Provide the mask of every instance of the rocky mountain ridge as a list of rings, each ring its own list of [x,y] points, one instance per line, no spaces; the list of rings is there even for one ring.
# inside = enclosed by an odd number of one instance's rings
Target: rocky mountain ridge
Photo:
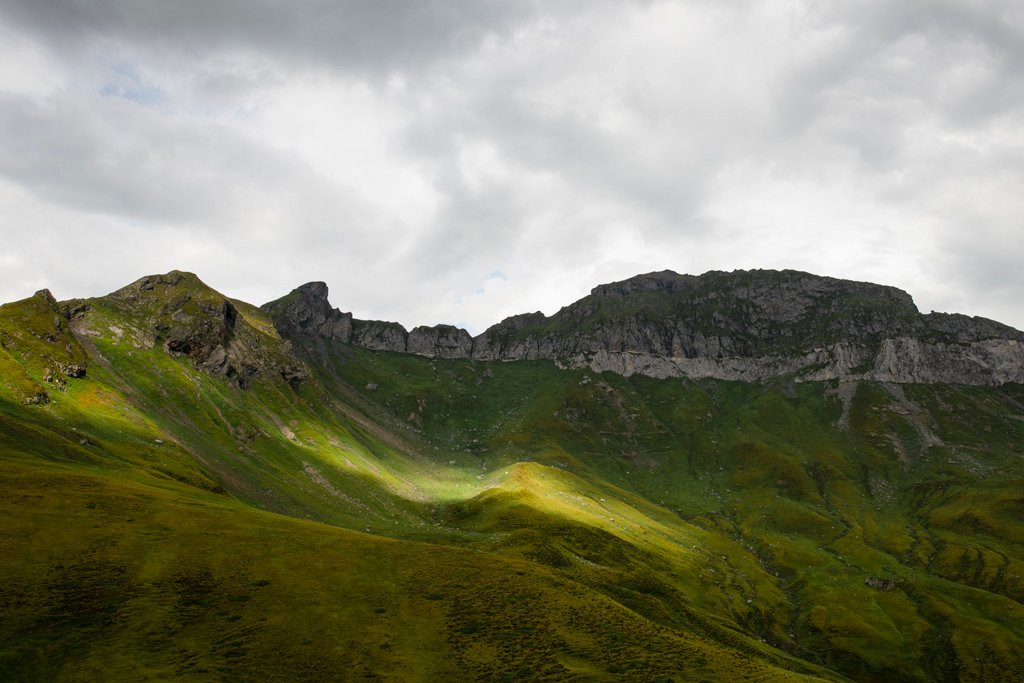
[[[312,339],[328,340],[367,348],[435,357],[480,360],[552,360],[564,366],[664,378],[681,377],[758,381],[789,375],[799,381],[863,379],[897,383],[937,383],[992,385],[1024,381],[1024,333],[991,320],[955,314],[920,314],[909,294],[892,287],[788,271],[754,270],[727,272],[713,271],[697,276],[661,271],[595,287],[591,294],[548,317],[539,312],[508,317],[475,337],[451,325],[421,326],[408,331],[398,323],[358,320],[328,304],[326,283],[306,283],[284,297],[263,306],[282,336],[298,343]]]

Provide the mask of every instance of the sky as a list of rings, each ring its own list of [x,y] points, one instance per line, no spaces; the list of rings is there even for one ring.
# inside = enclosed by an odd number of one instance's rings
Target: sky
[[[454,323],[475,333],[511,314],[537,310],[550,314],[604,283],[660,269],[697,274],[710,270],[785,268],[897,286],[911,293],[920,309],[983,315],[1024,329],[1024,4],[1017,0],[617,1],[523,0],[206,0],[197,3],[156,0],[0,0],[0,302],[21,299],[46,286],[59,298],[103,295],[147,274],[188,269],[226,295],[260,305],[308,281],[327,281],[332,304],[361,317],[419,324]]]

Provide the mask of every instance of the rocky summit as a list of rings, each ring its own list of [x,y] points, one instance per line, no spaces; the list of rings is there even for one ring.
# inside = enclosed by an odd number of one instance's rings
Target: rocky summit
[[[682,275],[666,270],[595,287],[591,294],[548,317],[539,312],[508,317],[476,337],[450,326],[418,327],[408,333],[399,323],[356,320],[329,305],[325,283],[310,283],[263,307],[285,338],[318,337],[372,349],[414,353],[432,357],[484,360],[551,360],[568,367],[663,378],[680,377],[759,381],[789,375],[799,381],[868,380],[897,383],[946,383],[990,385],[1024,381],[1024,333],[991,320],[947,313],[920,314],[910,295],[896,288],[789,271],[758,270]]]
[[[223,295],[189,272],[149,275],[105,296],[58,301],[47,290],[0,307],[0,681],[154,680],[591,681],[1024,681],[1024,391],[1020,332],[986,319],[919,312],[908,294],[893,288],[787,271],[710,272],[696,277],[661,271],[603,285],[554,314],[522,313],[473,336],[451,325],[415,327],[353,318],[330,304],[326,284],[313,281],[262,307]]]

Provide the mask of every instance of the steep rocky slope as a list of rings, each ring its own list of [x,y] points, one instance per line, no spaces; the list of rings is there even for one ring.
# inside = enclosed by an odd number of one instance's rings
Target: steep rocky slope
[[[318,335],[372,349],[417,353],[428,356],[482,360],[548,359],[572,367],[656,377],[706,377],[744,381],[760,381],[789,374],[801,380],[862,379],[900,383],[949,383],[989,385],[1024,381],[1024,333],[986,319],[940,313],[920,314],[909,295],[895,288],[786,271],[710,272],[697,277],[664,271],[596,287],[590,295],[547,317],[540,313],[516,315],[493,326],[475,338],[450,326],[419,327],[408,334],[399,324],[357,320],[330,307],[324,283],[312,283],[265,307],[283,335]]]

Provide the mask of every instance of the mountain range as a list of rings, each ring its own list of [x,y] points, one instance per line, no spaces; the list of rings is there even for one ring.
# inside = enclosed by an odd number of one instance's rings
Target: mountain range
[[[450,325],[406,329],[398,323],[359,320],[331,305],[326,284],[314,281],[259,307],[221,295],[188,272],[148,276],[104,297],[58,301],[47,291],[0,307],[0,675],[5,680],[876,680],[1024,680],[1024,333],[988,319],[920,311],[900,289],[788,271],[755,270],[683,275],[664,270],[605,285],[554,314],[528,313],[505,319],[476,336]]]
[[[632,375],[759,381],[787,374],[802,380],[867,379],[894,383],[933,382],[990,385],[1024,381],[1024,333],[988,319],[938,313],[920,314],[909,295],[895,288],[786,271],[710,272],[697,277],[664,270],[597,287],[589,295],[548,317],[539,312],[508,317],[476,337],[451,325],[423,326],[407,331],[398,323],[358,320],[329,306],[326,284],[317,281],[298,288],[287,296],[263,306],[281,334],[321,337],[371,349],[413,353],[433,357],[484,360],[554,360],[565,366]]]

